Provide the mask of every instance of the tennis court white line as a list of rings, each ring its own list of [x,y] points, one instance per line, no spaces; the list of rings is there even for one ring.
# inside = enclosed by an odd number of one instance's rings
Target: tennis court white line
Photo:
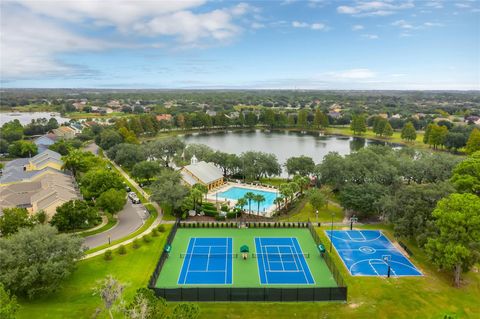
[[[300,260],[300,262],[302,271],[304,275],[305,279],[305,283],[308,284],[309,282],[302,264]],[[294,243],[293,238],[290,238],[291,241],[295,251],[297,259],[298,257],[299,259],[298,255],[298,252],[296,248]],[[303,254],[302,255],[303,257]]]
[[[202,270],[191,270],[188,272],[193,273],[207,273],[206,271]],[[226,272],[223,270],[209,270],[208,273],[222,272],[221,273]]]
[[[190,255],[189,261],[187,267],[186,273],[185,275],[183,284],[185,284],[189,271],[191,261],[192,257],[192,255]],[[194,238],[194,241],[192,247],[192,251],[194,251],[195,244],[196,240],[196,238]]]
[[[205,248],[213,247],[218,248],[228,248],[228,246],[218,245],[197,245],[194,247]]]
[[[277,249],[277,251],[280,257],[280,260],[283,272],[285,269],[283,263],[283,259],[281,253],[280,255],[280,250],[278,246],[276,247]]]
[[[208,269],[210,258],[211,247],[209,247],[209,250],[207,256],[206,271],[207,273],[208,271]]]
[[[261,238],[258,238],[259,244],[260,244],[260,248],[262,253],[262,263],[263,265],[266,284],[270,283],[268,282],[268,278],[265,264],[265,258],[263,256],[263,248],[261,240]]]
[[[294,253],[291,246],[289,247],[290,251],[291,255],[292,253],[294,263],[297,270],[298,271],[299,269],[296,258],[295,259]]]
[[[223,247],[226,247],[225,261],[224,276],[224,284],[228,283],[227,282],[228,265],[228,259],[227,255],[228,251],[228,242],[229,242],[228,238],[225,238],[226,242],[226,246]]]

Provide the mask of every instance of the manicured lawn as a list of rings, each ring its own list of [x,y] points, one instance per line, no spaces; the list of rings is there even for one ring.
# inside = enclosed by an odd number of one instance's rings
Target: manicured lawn
[[[270,185],[276,187],[278,187],[282,184],[287,182],[287,179],[281,178],[263,178],[259,180],[261,183]]]
[[[466,283],[463,288],[457,289],[452,286],[451,277],[444,273],[440,273],[426,261],[426,257],[422,251],[406,241],[414,255],[411,259],[418,268],[423,272],[425,276],[398,279],[394,278],[389,279],[373,277],[351,277],[343,266],[338,256],[334,255],[334,259],[337,264],[348,286],[348,303],[342,303],[243,303],[201,303],[201,318],[373,318],[444,318],[444,314],[449,314],[456,318],[478,318],[480,314],[480,308],[477,300],[480,293],[480,277],[479,273],[470,272],[464,275]],[[329,241],[324,234],[323,229],[317,229],[325,244]],[[371,225],[367,228],[378,229],[389,229],[379,225]]]
[[[169,221],[173,221],[177,219],[178,218],[173,215],[173,211],[172,208],[168,205],[162,205],[161,207],[163,212],[163,216],[162,220]]]
[[[395,143],[400,143],[415,147],[424,148],[428,148],[429,146],[423,143],[423,133],[417,132],[417,136],[415,142],[407,142],[401,139],[401,131],[395,131],[391,137],[381,137],[375,134],[371,129],[367,129],[367,131],[361,137],[376,139],[388,142]],[[331,127],[327,129],[327,134],[339,134],[343,135],[354,136],[353,131],[351,131],[349,127]]]
[[[105,225],[95,230],[90,231],[86,231],[79,234],[79,236],[84,237],[86,237],[98,234],[106,231],[112,228],[117,224],[118,220],[115,218],[110,214],[106,214],[108,221]]]
[[[143,225],[134,232],[124,237],[111,242],[109,246],[109,244],[105,244],[94,248],[87,251],[84,253],[88,254],[101,250],[108,247],[122,242],[134,237],[143,232],[151,226],[156,219],[158,215],[158,214],[157,210],[151,210],[148,218]]]
[[[333,256],[348,286],[349,292],[347,303],[326,302],[310,303],[199,303],[202,318],[349,318],[443,318],[445,314],[453,315],[457,318],[479,318],[480,312],[477,299],[480,294],[480,274],[472,272],[464,275],[465,285],[458,289],[452,287],[452,281],[449,275],[437,272],[436,268],[427,263],[426,257],[422,251],[407,241],[406,243],[413,252],[412,262],[424,273],[423,277],[392,279],[369,277],[350,277],[337,255]],[[131,298],[135,290],[141,287],[145,287],[158,259],[167,236],[154,238],[150,244],[143,243],[137,251],[128,246],[128,255],[121,256],[115,253],[113,261],[105,262],[102,256],[79,262],[78,269],[64,284],[61,290],[46,298],[33,301],[21,301],[22,307],[17,318],[90,318],[101,302],[98,296],[92,295],[92,288],[96,286],[96,281],[103,279],[106,275],[111,274],[128,285],[125,291],[126,298]],[[390,227],[379,225],[369,225],[362,228],[383,229],[391,239]],[[328,243],[323,227],[317,230],[324,243]],[[169,230],[171,225],[165,225]]]
[[[18,314],[18,318],[91,318],[97,307],[101,305],[101,300],[98,296],[94,296],[92,290],[98,281],[110,274],[126,285],[124,296],[130,300],[137,289],[141,287],[146,287],[149,279],[155,267],[161,252],[171,225],[165,225],[167,231],[158,237],[152,237],[152,242],[148,243],[141,241],[141,248],[133,249],[131,245],[127,245],[127,255],[121,255],[114,251],[113,261],[104,261],[103,255],[79,262],[77,270],[63,285],[59,291],[45,298],[32,301],[26,300],[21,302],[21,308]]]
[[[311,204],[307,202],[304,198],[293,211],[287,215],[280,216],[280,220],[285,221],[306,221],[309,219],[313,222],[317,221],[315,212]],[[324,207],[319,210],[318,219],[319,222],[331,222],[332,218],[332,214],[334,214],[333,221],[336,222],[340,222],[344,219],[344,214],[343,209],[339,206],[329,203],[328,207]]]

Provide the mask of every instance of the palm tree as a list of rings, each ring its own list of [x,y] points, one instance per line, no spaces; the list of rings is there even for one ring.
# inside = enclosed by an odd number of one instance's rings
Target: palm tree
[[[247,204],[247,200],[244,198],[239,198],[237,201],[235,206],[242,211],[243,211],[243,207]],[[236,217],[237,219],[237,215],[236,213]]]
[[[253,199],[254,201],[255,195],[255,194],[251,192],[247,192],[244,197],[248,202],[249,206],[249,213],[251,213],[251,203]]]
[[[276,199],[275,197],[274,204],[276,204],[277,208],[277,210],[280,210],[280,205],[283,201],[283,197],[277,197]]]
[[[192,188],[197,190],[201,192],[201,194],[206,196],[208,192],[208,187],[202,184],[196,183]],[[202,196],[200,198],[200,204],[202,204]]]
[[[257,202],[257,213],[259,217],[259,215],[260,203],[265,201],[266,200],[264,196],[261,194],[257,194],[255,195],[253,200]]]
[[[289,206],[288,205],[288,199],[293,193],[293,191],[289,183],[284,183],[280,185],[279,190],[280,193],[285,200],[285,207]]]
[[[198,189],[197,188],[193,188],[190,190],[190,194],[193,200],[194,208],[195,212],[197,208],[197,202],[198,204],[199,200],[201,205],[202,196],[203,196],[202,192]]]
[[[306,177],[299,175],[295,175],[293,179],[293,182],[297,183],[297,184],[300,188],[300,193],[303,194],[303,191],[308,187],[310,183],[310,179],[307,177]]]

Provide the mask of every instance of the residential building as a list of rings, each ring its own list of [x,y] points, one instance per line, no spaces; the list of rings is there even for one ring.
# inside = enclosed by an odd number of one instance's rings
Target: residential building
[[[172,115],[170,114],[158,114],[160,115],[156,115],[156,119],[158,122],[163,121],[171,121],[172,119]]]
[[[5,165],[2,176],[0,178],[0,185],[3,185],[15,183],[30,181],[52,171],[61,171],[63,164],[60,154],[47,149],[41,153],[31,158],[23,158],[12,160]]]
[[[57,136],[57,138],[66,139],[72,139],[74,138],[76,133],[75,130],[68,126],[60,126],[59,128],[51,130],[53,131],[51,132]]]
[[[56,142],[57,138],[55,134],[51,133],[47,134],[46,134],[35,139],[34,142],[36,145],[38,149],[38,152],[41,153],[49,148],[49,146],[53,145]]]
[[[30,213],[34,213],[43,210],[47,215],[49,219],[55,214],[57,207],[71,200],[82,198],[75,184],[73,177],[62,172],[53,170],[48,170],[47,174],[38,175],[30,181],[0,186],[0,213],[5,208],[10,208],[15,207],[26,208]]]

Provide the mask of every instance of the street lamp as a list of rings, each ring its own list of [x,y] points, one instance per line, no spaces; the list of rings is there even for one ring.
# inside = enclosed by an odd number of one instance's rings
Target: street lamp
[[[316,215],[316,221],[318,225],[318,213],[319,215],[318,208],[315,213]]]
[[[331,225],[330,240],[330,248],[329,250],[331,254],[332,248],[332,244],[333,244],[332,240],[333,234],[333,219],[335,214],[333,212],[331,215],[332,219],[331,220]]]

